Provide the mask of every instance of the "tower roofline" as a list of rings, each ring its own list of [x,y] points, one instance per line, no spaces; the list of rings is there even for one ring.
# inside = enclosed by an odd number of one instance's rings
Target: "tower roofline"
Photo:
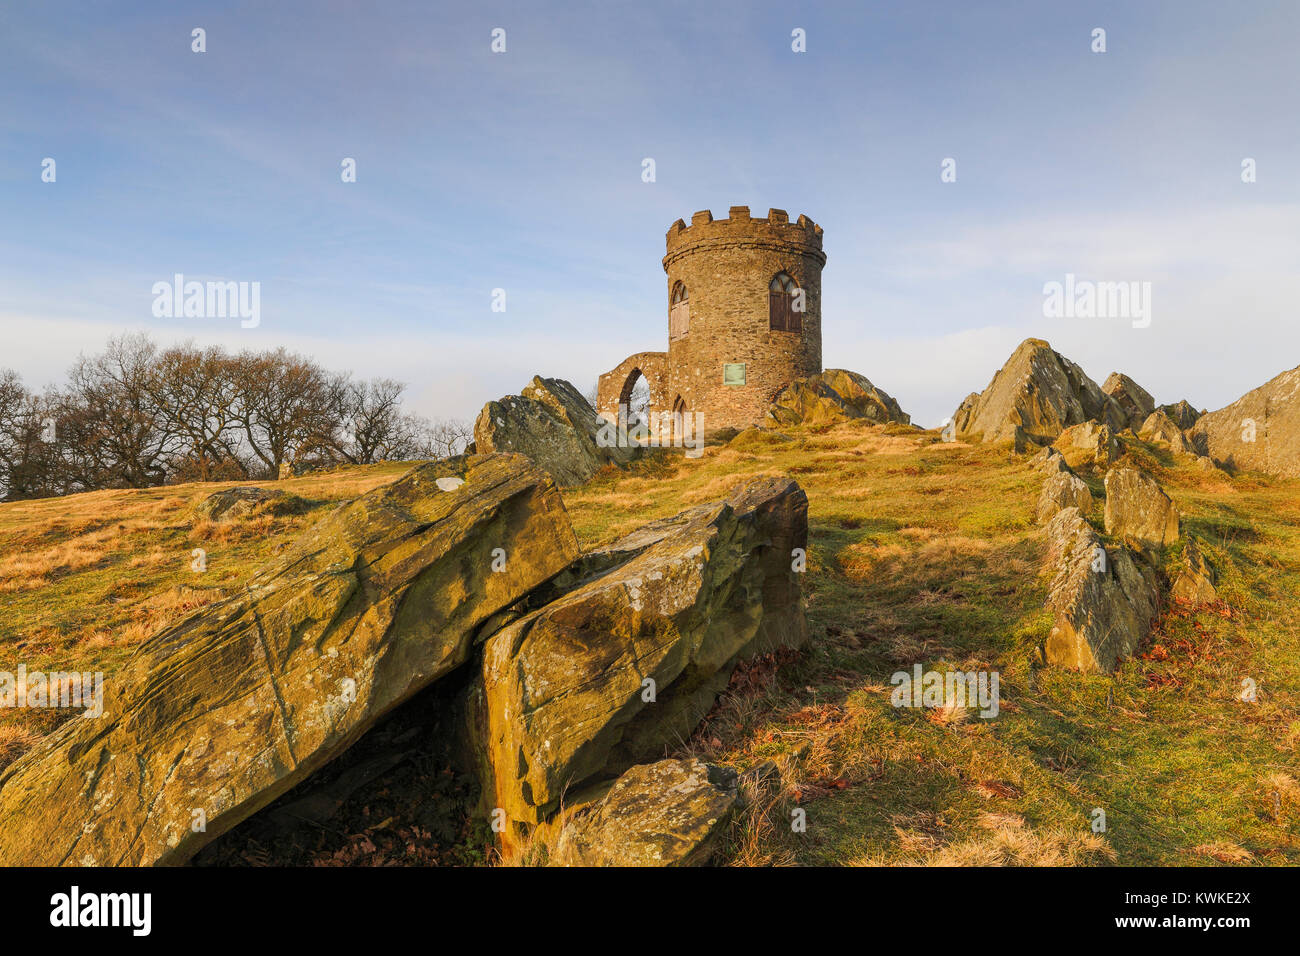
[[[748,206],[732,206],[726,219],[715,220],[710,210],[694,212],[689,226],[680,218],[668,229],[666,237],[666,254],[662,262],[666,272],[673,259],[702,247],[718,248],[744,246],[779,249],[796,248],[800,253],[816,257],[823,266],[827,258],[822,250],[823,228],[802,213],[793,224],[785,210],[770,209],[766,218],[752,218]]]

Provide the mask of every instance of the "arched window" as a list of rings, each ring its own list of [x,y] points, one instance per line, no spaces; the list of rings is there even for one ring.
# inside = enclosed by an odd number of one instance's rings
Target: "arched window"
[[[670,298],[669,335],[670,342],[680,338],[689,332],[689,299],[686,285],[678,280],[673,286]]]
[[[769,285],[769,308],[770,330],[777,331],[802,332],[802,315],[804,308],[804,293],[787,273],[781,272],[774,276]]]

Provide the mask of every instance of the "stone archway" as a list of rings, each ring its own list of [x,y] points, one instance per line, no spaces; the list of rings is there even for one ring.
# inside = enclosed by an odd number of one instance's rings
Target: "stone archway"
[[[618,422],[620,405],[626,409],[639,380],[644,379],[648,389],[646,413],[653,416],[664,411],[667,405],[668,371],[667,352],[643,352],[630,356],[612,370],[600,376],[597,391],[597,412],[608,421]]]
[[[626,418],[630,428],[639,422],[649,424],[650,389],[649,382],[638,367],[631,372],[620,393],[619,405],[626,409]]]

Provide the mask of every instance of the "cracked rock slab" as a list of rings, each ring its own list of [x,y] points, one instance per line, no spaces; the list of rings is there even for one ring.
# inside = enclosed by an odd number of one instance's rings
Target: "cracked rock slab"
[[[71,718],[0,775],[0,865],[150,865],[183,863],[199,849],[268,804],[343,751],[392,709],[468,659],[475,631],[486,620],[570,564],[579,550],[554,483],[520,456],[497,455],[432,462],[339,508],[307,530],[291,549],[255,574],[245,590],[196,611],[150,638],[106,684],[103,716]],[[493,572],[494,550],[506,552],[505,571]],[[447,492],[438,482],[450,476],[465,483]]]
[[[1160,549],[1179,538],[1179,512],[1171,499],[1154,478],[1130,466],[1109,469],[1105,477],[1105,502],[1104,517],[1106,532],[1149,549]]]
[[[582,578],[575,587],[490,637],[484,647],[482,680],[471,708],[482,729],[471,736],[487,740],[480,761],[485,793],[510,821],[501,838],[509,848],[534,825],[547,820],[575,790],[616,775],[681,745],[723,692],[736,664],[747,656],[805,644],[808,633],[791,551],[807,547],[807,497],[791,479],[767,478],[749,483],[726,500],[700,506],[634,533],[605,551],[595,573]]]
[[[1058,513],[1047,526],[1048,570],[1052,575],[1047,606],[1056,616],[1044,649],[1047,663],[1088,672],[1112,672],[1121,660],[1132,655],[1149,631],[1159,607],[1156,573],[1122,547],[1104,548],[1102,541],[1076,508],[1067,508]]]

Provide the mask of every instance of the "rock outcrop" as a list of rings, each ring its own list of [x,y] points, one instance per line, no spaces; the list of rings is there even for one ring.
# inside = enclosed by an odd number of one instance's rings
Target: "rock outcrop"
[[[1036,508],[1036,523],[1045,524],[1060,511],[1068,507],[1073,507],[1085,514],[1092,508],[1092,495],[1085,482],[1067,469],[1054,472],[1044,482]]]
[[[503,809],[509,822],[502,838],[507,847],[557,810],[567,791],[613,777],[680,744],[711,708],[738,661],[750,655],[805,643],[807,632],[791,551],[807,546],[807,498],[789,479],[760,479],[724,501],[700,506],[637,531],[609,548],[583,558],[576,586],[497,632],[485,643],[481,685],[468,709],[481,728],[473,736],[487,740],[480,762],[489,806]]]
[[[1062,472],[1073,473],[1069,467],[1060,451],[1050,445],[1043,448],[1033,456],[1030,462],[1032,469],[1048,476]]]
[[[1093,419],[1117,432],[1128,425],[1128,417],[1113,398],[1108,395],[1073,362],[1056,352],[1043,339],[1028,339],[1020,344],[983,392],[967,397],[952,418],[956,436],[963,439],[981,436],[984,442],[1015,442],[1018,427],[1024,438],[1039,444],[1049,443],[1069,426]]]
[[[1156,573],[1121,546],[1107,551],[1096,533],[1075,507],[1059,512],[1047,526],[1048,568],[1052,575],[1047,606],[1054,614],[1054,623],[1043,650],[1048,663],[1089,672],[1111,672],[1123,658],[1131,656],[1147,633],[1159,609]]]
[[[204,518],[217,521],[231,521],[245,516],[260,506],[270,502],[285,502],[292,497],[283,491],[247,486],[241,486],[221,490],[210,495],[195,507],[196,514]]]
[[[1193,426],[1199,419],[1203,413],[1197,410],[1184,399],[1176,403],[1159,406],[1157,410],[1163,412],[1181,429],[1185,431]]]
[[[600,801],[564,824],[548,863],[560,866],[607,866],[642,867],[706,865],[738,800],[738,778],[735,770],[694,760],[664,760],[627,770]]]
[[[1123,538],[1143,548],[1160,549],[1179,538],[1179,513],[1173,502],[1155,479],[1132,467],[1119,467],[1109,470],[1105,477],[1105,498],[1104,519],[1107,534]]]
[[[1113,371],[1102,385],[1102,391],[1109,395],[1117,402],[1127,419],[1128,426],[1136,431],[1152,412],[1155,407],[1154,399],[1150,394],[1127,375]]]
[[[1174,600],[1191,605],[1198,605],[1216,602],[1219,598],[1215,583],[1214,570],[1203,554],[1201,547],[1195,538],[1189,536],[1185,541],[1180,561],[1180,568],[1171,589],[1171,596]]]
[[[1199,452],[1232,467],[1285,477],[1300,477],[1300,366],[1281,374],[1222,409],[1200,416],[1188,435]]]
[[[526,455],[563,487],[579,485],[590,479],[601,466],[611,463],[625,465],[635,457],[640,448],[630,443],[623,443],[574,386],[561,379],[534,377],[519,396],[509,396],[487,403],[481,411],[474,425],[474,451],[479,454],[506,452]]]
[[[288,551],[255,574],[244,591],[198,610],[149,639],[107,684],[104,716],[71,719],[0,774],[0,865],[128,865],[179,864],[345,750],[394,707],[468,660],[479,626],[570,564],[579,552],[555,484],[520,456],[496,455],[431,463],[351,502],[319,521]]]
[[[780,426],[803,424],[831,424],[856,419],[865,419],[882,424],[889,422],[910,424],[910,418],[893,398],[858,373],[840,369],[829,369],[820,374],[794,381],[777,395],[768,414],[768,425]]]
[[[1061,451],[1068,465],[1092,464],[1105,469],[1119,458],[1120,452],[1119,442],[1110,426],[1092,421],[1088,421],[1066,428],[1051,444]]]
[[[1196,455],[1195,448],[1175,421],[1162,409],[1157,409],[1143,421],[1137,436],[1145,441],[1167,445],[1174,453]]]

